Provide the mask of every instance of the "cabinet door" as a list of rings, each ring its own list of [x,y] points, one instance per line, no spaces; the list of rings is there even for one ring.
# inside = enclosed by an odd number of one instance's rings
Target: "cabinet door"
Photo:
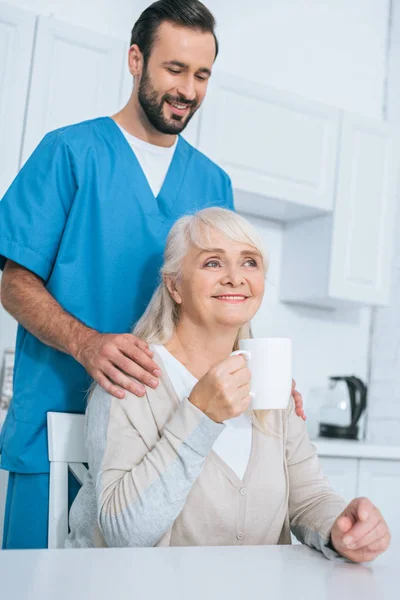
[[[359,484],[359,496],[363,496],[367,497],[378,507],[389,526],[392,534],[392,546],[390,549],[390,553],[397,552],[397,557],[400,552],[400,522],[399,515],[400,493],[400,461],[378,460],[361,459],[360,463]]]
[[[389,133],[387,124],[356,116],[344,115],[339,160],[338,184],[332,235],[332,256],[330,274],[329,295],[352,301],[381,305],[387,304],[389,299],[390,271],[394,230],[395,202],[395,184],[397,176],[396,154]]]
[[[327,477],[332,488],[342,496],[347,503],[357,496],[358,484],[358,459],[350,458],[320,457],[320,461],[324,474]]]
[[[31,86],[27,116],[27,124],[23,152],[24,161],[28,158],[45,133],[62,126],[93,118],[112,114],[119,109],[123,69],[126,69],[125,42],[89,31],[46,17],[40,17],[37,32]]]
[[[331,210],[333,205],[335,168],[339,127],[339,111],[331,108],[230,75],[217,73],[212,77],[202,111],[199,148],[225,169],[231,177],[235,191],[236,207],[242,211],[285,221]]]
[[[0,130],[1,134],[0,155],[0,198],[2,197],[17,173],[19,165],[30,69],[30,58],[32,54],[36,16],[28,11],[17,9],[6,4],[0,2]]]

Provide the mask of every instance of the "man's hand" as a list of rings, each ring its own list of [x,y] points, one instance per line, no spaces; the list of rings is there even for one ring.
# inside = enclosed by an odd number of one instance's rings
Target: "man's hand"
[[[153,354],[150,350],[147,343],[130,334],[101,334],[95,331],[90,331],[85,337],[84,342],[80,344],[74,354],[75,358],[95,380],[108,392],[115,397],[121,399],[125,396],[124,389],[138,396],[143,396],[146,388],[129,377],[134,377],[144,384],[156,389],[161,371],[156,363],[152,360]]]
[[[295,389],[296,385],[296,383],[294,379],[292,379],[292,389],[291,394],[294,400],[295,404],[295,413],[305,421],[306,417],[303,408],[303,404],[302,395]]]
[[[370,561],[374,559],[388,548],[390,543],[391,537],[388,527],[379,510],[375,507],[369,499],[365,498],[355,498],[351,502],[336,520],[331,531],[331,540],[332,544],[338,553],[352,561],[357,563]]]

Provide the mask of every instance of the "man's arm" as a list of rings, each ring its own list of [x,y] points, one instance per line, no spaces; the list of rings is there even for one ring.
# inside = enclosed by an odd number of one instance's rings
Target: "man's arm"
[[[75,357],[78,349],[94,331],[83,324],[66,312],[45,288],[43,280],[35,274],[12,261],[8,260],[4,269],[1,285],[1,300],[4,308],[27,330],[45,344]]]
[[[129,334],[102,334],[88,327],[64,310],[61,306],[45,288],[43,280],[34,273],[12,261],[7,259],[1,283],[1,301],[5,309],[27,330],[45,344],[74,357],[102,387],[117,398],[124,398],[124,389],[141,396],[146,392],[141,385],[131,379],[131,376],[152,387],[157,387],[157,377],[160,373],[157,364],[151,359],[152,354],[145,342]]]

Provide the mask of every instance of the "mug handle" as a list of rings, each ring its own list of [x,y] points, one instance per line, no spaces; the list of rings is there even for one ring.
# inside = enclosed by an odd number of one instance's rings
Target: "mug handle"
[[[242,350],[238,350],[231,353],[230,356],[241,355],[243,355],[247,361],[248,360],[251,359],[251,353],[250,351]],[[255,398],[256,394],[254,392],[250,391],[249,395],[253,398]]]

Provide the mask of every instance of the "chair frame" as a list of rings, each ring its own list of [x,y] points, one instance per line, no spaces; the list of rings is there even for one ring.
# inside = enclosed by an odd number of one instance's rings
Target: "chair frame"
[[[50,465],[49,507],[48,524],[48,548],[63,548],[68,535],[68,473],[70,470],[81,485],[87,471],[83,463],[88,463],[88,458],[84,440],[84,415],[48,412],[47,416],[48,434],[48,453]]]

